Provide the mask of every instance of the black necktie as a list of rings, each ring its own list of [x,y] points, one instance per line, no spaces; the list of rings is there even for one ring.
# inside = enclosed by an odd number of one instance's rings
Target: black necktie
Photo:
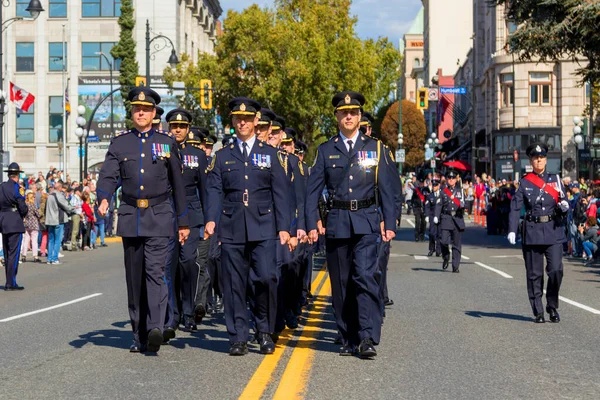
[[[351,155],[353,150],[353,146],[352,148],[353,143],[352,140],[349,140],[347,141],[348,145],[348,151],[349,155]]]
[[[246,160],[248,157],[248,146],[246,142],[241,143],[243,144],[243,155]]]

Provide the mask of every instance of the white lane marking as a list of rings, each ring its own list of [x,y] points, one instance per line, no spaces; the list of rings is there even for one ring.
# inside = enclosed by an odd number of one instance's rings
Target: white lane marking
[[[415,260],[428,260],[429,258],[427,256],[415,255],[414,256]]]
[[[595,309],[591,307],[585,305],[569,299],[562,296],[558,296],[560,300],[577,307],[592,313],[595,314],[600,315],[600,310]],[[543,293],[546,294],[546,290],[543,290]]]
[[[480,262],[476,261],[475,264],[498,274],[505,278],[510,279],[514,278],[510,275],[504,272],[488,266]]]
[[[409,255],[407,254],[403,254],[391,253],[390,256],[391,258],[402,257],[409,257]]]
[[[0,320],[0,322],[7,322],[26,317],[55,309],[73,304],[93,298],[102,295],[102,293],[96,293],[91,295],[90,295],[63,303],[42,309],[29,312],[11,317]]]
[[[414,222],[410,219],[406,219],[406,220],[412,227],[416,227]]]
[[[500,255],[498,256],[490,256],[490,258],[517,258],[523,260],[523,257],[518,255]]]
[[[461,258],[466,260],[470,260],[470,258],[466,256],[462,255],[461,254]]]

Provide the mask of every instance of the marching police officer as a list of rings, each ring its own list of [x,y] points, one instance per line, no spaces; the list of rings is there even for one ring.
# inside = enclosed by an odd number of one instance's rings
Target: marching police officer
[[[562,249],[563,244],[566,240],[564,225],[565,215],[569,211],[569,206],[561,179],[559,175],[549,174],[546,169],[548,146],[543,143],[534,143],[527,148],[526,153],[529,158],[533,171],[522,178],[519,187],[511,201],[511,208],[509,218],[509,230],[508,239],[511,244],[516,244],[516,234],[522,207],[525,206],[526,212],[522,228],[523,252],[526,270],[528,295],[534,316],[534,323],[545,323],[544,309],[542,301],[544,276],[544,257],[546,261],[546,272],[548,276],[546,299],[547,303],[546,308],[551,322],[557,323],[561,320],[557,311],[559,304],[559,292],[563,276]]]
[[[327,187],[330,208],[326,226],[327,261],[332,287],[332,295],[337,325],[343,344],[339,355],[353,355],[357,344],[360,357],[372,357],[377,355],[375,347],[380,341],[382,319],[378,285],[376,280],[378,240],[390,241],[394,238],[397,215],[393,189],[390,183],[389,171],[382,143],[359,132],[360,110],[365,102],[364,96],[358,92],[346,91],[335,95],[332,100],[340,133],[319,146],[316,160],[308,179],[306,203],[306,220],[310,241],[314,243],[318,240],[317,223],[320,219],[318,204],[323,188]],[[383,216],[383,228],[380,228],[377,197],[381,207]]]
[[[162,129],[162,125],[161,118],[164,113],[164,109],[160,106],[156,106],[155,108],[156,110],[156,114],[152,122],[152,125],[153,129],[157,130],[161,130]]]
[[[134,129],[118,133],[111,142],[101,169],[97,185],[98,212],[104,217],[108,208],[109,200],[120,183],[122,190],[122,199],[119,211],[117,234],[123,238],[129,311],[135,341],[130,348],[131,352],[158,351],[163,341],[163,328],[166,311],[168,291],[165,282],[165,260],[169,239],[173,234],[174,211],[171,202],[171,190],[178,224],[179,240],[183,245],[189,234],[189,221],[186,208],[185,189],[177,146],[171,134],[155,130],[151,125],[156,113],[155,106],[162,100],[156,92],[146,87],[136,87],[129,92],[128,99],[132,106],[131,114]]]
[[[20,255],[22,235],[25,231],[23,219],[27,214],[28,210],[23,194],[23,190],[18,183],[19,179],[19,174],[23,172],[17,163],[13,162],[8,167],[6,171],[8,174],[8,180],[0,184],[0,233],[2,233],[2,242],[5,260],[5,264],[6,282],[4,286],[4,291],[15,291],[22,290],[25,288],[17,284],[16,278],[18,270]]]
[[[251,279],[254,298],[253,310],[259,334],[260,351],[264,354],[273,353],[275,348],[271,335],[274,331],[277,300],[276,237],[282,245],[290,241],[290,218],[288,186],[284,165],[278,157],[278,151],[265,143],[256,139],[255,127],[258,122],[257,114],[261,105],[253,99],[238,97],[229,102],[233,125],[237,134],[235,142],[216,152],[209,169],[207,189],[208,193],[206,234],[214,235],[217,219],[219,223],[218,233],[221,244],[221,262],[226,325],[231,344],[229,355],[247,355],[248,325],[248,315],[246,299],[247,287]]]
[[[261,141],[268,142],[270,135],[272,131],[273,122],[277,117],[274,112],[267,108],[262,108],[257,114],[259,117],[259,121],[255,129],[257,139]]]
[[[176,108],[170,111],[166,116],[170,131],[177,143],[183,169],[183,177],[190,231],[189,237],[184,244],[180,245],[177,237],[171,237],[166,268],[168,272],[169,296],[168,316],[164,333],[165,342],[173,338],[180,319],[182,319],[186,330],[193,331],[197,329],[196,320],[201,321],[205,314],[203,302],[197,305],[195,304],[198,282],[199,268],[206,268],[205,262],[201,265],[196,261],[200,252],[199,247],[206,248],[202,253],[208,253],[208,242],[202,241],[206,200],[206,170],[208,166],[205,154],[202,150],[186,142],[195,138],[194,134],[190,132],[190,125],[192,116],[188,111]]]
[[[418,181],[417,187],[415,186],[413,195],[411,200],[412,204],[413,211],[415,216],[415,242],[424,241],[426,225],[425,216],[426,195],[425,188],[422,181]]]
[[[440,201],[436,205],[434,220],[434,224],[439,224],[437,228],[441,231],[440,239],[443,261],[443,269],[448,269],[450,253],[448,245],[452,244],[452,261],[453,273],[459,273],[462,247],[462,233],[465,229],[465,223],[463,218],[464,206],[464,201],[461,187],[457,183],[458,174],[456,170],[451,170],[446,174],[447,186],[442,189]]]
[[[440,257],[441,253],[440,240],[438,226],[434,221],[435,213],[435,209],[438,202],[441,202],[440,181],[441,180],[433,178],[432,181],[432,188],[431,193],[427,196],[426,207],[426,214],[429,224],[429,249],[428,256],[432,256],[435,252],[436,257]]]

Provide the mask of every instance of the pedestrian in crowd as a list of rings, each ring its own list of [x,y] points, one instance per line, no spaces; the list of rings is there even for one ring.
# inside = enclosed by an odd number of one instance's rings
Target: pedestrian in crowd
[[[69,204],[62,190],[62,183],[56,182],[53,186],[53,190],[49,195],[46,202],[45,215],[45,224],[48,229],[48,255],[47,264],[62,264],[58,261],[64,230],[64,224],[68,222],[69,216],[74,212],[74,208]]]
[[[84,231],[85,232],[82,241],[82,248],[84,251],[88,251],[92,249],[91,244],[91,233],[93,232],[95,220],[94,214],[90,205],[90,196],[89,191],[83,191],[81,198],[82,203],[81,205],[83,217]]]
[[[470,181],[466,181],[464,192],[465,204],[465,209],[468,215],[471,216],[473,215],[473,206],[475,199],[475,193],[474,189],[473,182],[469,180]]]
[[[78,246],[77,244],[81,229],[81,222],[83,214],[82,206],[83,202],[81,198],[81,190],[77,187],[74,191],[74,193],[70,200],[70,205],[73,207],[74,211],[73,215],[71,217],[72,224],[71,239],[71,251],[78,251]],[[83,243],[82,246],[83,249]]]
[[[39,220],[40,226],[40,232],[38,236],[39,254],[40,257],[47,257],[48,253],[48,231],[47,227],[45,223],[46,211],[46,206],[48,197],[48,193],[44,191],[40,199],[40,203],[39,212],[40,216]]]
[[[413,189],[413,194],[411,202],[413,211],[415,216],[415,230],[414,235],[416,243],[417,242],[426,240],[425,239],[426,222],[425,207],[426,199],[429,193],[422,181],[417,181]]]
[[[547,302],[546,311],[549,315],[551,322],[560,322],[560,317],[557,311],[559,304],[559,292],[563,275],[562,246],[566,239],[564,227],[564,220],[569,208],[566,192],[559,175],[549,174],[546,170],[548,147],[545,143],[533,143],[527,149],[526,153],[530,160],[533,172],[524,176],[515,195],[512,200],[510,214],[508,239],[511,244],[516,244],[516,233],[523,205],[526,211],[522,237],[527,280],[528,295],[536,323],[545,323],[544,307],[542,303],[544,274],[544,258],[546,261],[546,271],[548,278],[546,297]]]
[[[587,218],[587,222],[578,226],[578,230],[584,251],[584,257],[587,261],[585,266],[591,265],[594,261],[596,253],[598,249],[598,242],[599,238],[598,234],[599,230],[597,219],[592,216]]]
[[[24,219],[25,232],[21,252],[21,261],[26,263],[26,257],[29,246],[31,247],[34,262],[40,262],[40,258],[38,256],[38,246],[39,222],[40,214],[39,210],[35,205],[35,196],[33,192],[26,193],[26,204],[28,208],[27,214]]]
[[[0,184],[0,233],[2,233],[2,243],[5,259],[5,265],[6,281],[4,287],[4,291],[11,291],[22,290],[25,288],[17,284],[16,276],[17,277],[22,236],[25,231],[23,219],[28,214],[28,207],[25,202],[24,191],[18,184],[19,178],[19,174],[23,172],[20,168],[18,164],[13,162],[8,167],[6,171],[8,174],[8,180]]]

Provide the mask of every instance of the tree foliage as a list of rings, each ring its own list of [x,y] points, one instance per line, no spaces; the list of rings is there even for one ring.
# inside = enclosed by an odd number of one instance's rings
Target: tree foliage
[[[504,4],[507,8],[506,16],[517,24],[518,28],[509,38],[510,51],[518,54],[520,59],[528,61],[533,59],[537,59],[542,62],[551,62],[567,57],[577,60],[587,57],[587,64],[579,69],[578,73],[584,81],[598,82],[600,78],[600,36],[597,32],[600,21],[600,0],[490,0],[491,4]]]
[[[285,118],[288,126],[296,128],[314,153],[315,145],[324,141],[338,130],[330,101],[335,93],[342,90],[354,90],[366,95],[366,110],[376,109],[383,105],[397,76],[396,70],[400,57],[398,51],[386,37],[375,40],[360,40],[354,30],[357,19],[350,16],[350,0],[276,0],[273,8],[259,8],[256,4],[240,12],[230,10],[224,21],[224,34],[218,38],[215,56],[201,54],[198,62],[193,66],[189,60],[181,63],[174,72],[166,70],[165,77],[168,83],[178,79],[197,86],[200,78],[212,78],[215,91],[213,102],[222,114],[227,114],[227,103],[232,97],[241,96],[252,97]]]
[[[136,44],[133,38],[133,32],[135,25],[134,11],[132,3],[132,0],[122,0],[121,5],[121,15],[118,20],[120,28],[120,40],[111,50],[111,55],[116,59],[121,59],[119,82],[121,86],[121,95],[124,100],[128,118],[126,121],[127,126],[131,127],[132,124],[129,118],[131,109],[131,105],[127,99],[127,95],[130,89],[135,86],[135,80],[139,73],[139,66],[136,60]]]
[[[408,100],[402,100],[402,119],[403,147],[406,152],[405,161],[404,165],[408,168],[414,168],[423,163],[424,159],[424,147],[426,136],[426,128],[423,114],[419,111],[414,103]],[[381,138],[384,143],[394,150],[398,147],[398,126],[399,116],[398,103],[396,100],[389,108],[381,124]]]

